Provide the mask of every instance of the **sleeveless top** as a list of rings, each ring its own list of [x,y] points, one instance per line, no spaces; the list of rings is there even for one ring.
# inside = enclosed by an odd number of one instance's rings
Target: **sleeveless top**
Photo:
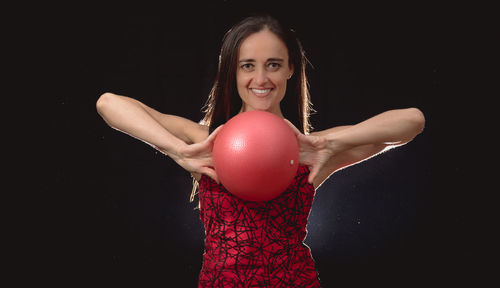
[[[310,171],[304,166],[299,166],[296,176],[286,190],[275,199],[259,202],[245,201],[228,192],[223,186],[218,184],[212,179],[203,174],[199,182],[200,217],[205,229],[205,248],[202,267],[199,276],[199,287],[320,287],[319,279],[309,247],[303,243],[307,233],[306,227],[315,192],[313,185],[306,182]]]

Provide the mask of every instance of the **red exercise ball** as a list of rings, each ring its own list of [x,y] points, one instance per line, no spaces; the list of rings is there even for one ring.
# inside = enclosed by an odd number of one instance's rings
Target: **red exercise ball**
[[[297,138],[290,126],[281,118],[269,112],[261,111],[248,111],[237,115],[230,119],[223,127],[215,139],[212,156],[215,169],[220,181],[225,188],[234,195],[244,200],[253,201],[266,201],[277,197],[287,188],[295,176],[298,166],[299,151]]]

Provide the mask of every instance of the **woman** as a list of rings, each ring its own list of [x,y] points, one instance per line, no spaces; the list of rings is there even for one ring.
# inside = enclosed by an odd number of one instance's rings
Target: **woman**
[[[309,120],[310,102],[305,71],[306,60],[301,45],[291,30],[285,29],[274,19],[268,16],[255,16],[244,19],[227,32],[224,38],[219,59],[218,73],[207,103],[204,119],[199,123],[180,117],[161,113],[133,99],[109,93],[103,94],[97,102],[97,111],[109,125],[149,144],[170,157],[182,167],[191,173],[199,185],[200,213],[206,232],[203,264],[199,277],[199,287],[319,287],[319,280],[309,248],[303,242],[306,235],[306,226],[315,191],[331,174],[340,169],[367,159],[383,151],[410,141],[423,130],[425,121],[422,113],[416,108],[410,108],[387,111],[355,125],[330,128],[326,130],[309,133]],[[254,110],[265,110],[285,119],[296,133],[300,148],[300,166],[292,183],[282,194],[275,199],[263,202],[244,201],[230,194],[218,181],[217,173],[213,167],[211,153],[214,140],[221,126],[236,114]]]

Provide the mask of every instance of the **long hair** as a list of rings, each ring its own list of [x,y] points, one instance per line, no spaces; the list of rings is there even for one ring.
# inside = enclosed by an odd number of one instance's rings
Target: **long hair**
[[[293,29],[285,28],[274,18],[269,15],[253,15],[245,18],[236,24],[224,35],[220,51],[218,67],[216,78],[203,111],[205,115],[200,123],[209,126],[211,130],[225,123],[240,112],[242,105],[242,101],[238,94],[236,84],[236,73],[239,48],[242,41],[252,34],[268,29],[284,42],[288,50],[289,58],[289,64],[294,66],[294,72],[292,76],[287,82],[286,93],[280,104],[284,117],[294,124],[302,133],[308,134],[311,128],[309,118],[312,108],[306,74],[306,66],[308,62],[301,44]],[[193,178],[193,191],[189,200],[193,201],[198,185],[197,181]]]
[[[236,86],[236,72],[238,61],[238,53],[241,42],[249,36],[266,28],[268,29],[284,42],[288,50],[290,64],[295,68],[292,76],[287,82],[286,94],[280,104],[283,115],[297,127],[301,132],[308,134],[311,127],[309,120],[311,105],[307,79],[305,72],[307,61],[304,51],[300,42],[292,29],[286,29],[274,18],[268,15],[258,15],[245,18],[236,24],[224,35],[219,57],[218,69],[215,80],[204,109],[205,116],[200,123],[215,128],[225,123],[231,118],[240,112],[242,101],[238,94]]]

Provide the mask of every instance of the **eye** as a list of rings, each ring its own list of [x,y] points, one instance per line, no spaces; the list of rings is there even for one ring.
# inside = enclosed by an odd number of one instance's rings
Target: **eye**
[[[243,64],[240,66],[243,70],[248,71],[252,70],[254,66],[254,65],[250,63],[246,63],[244,64]]]
[[[279,69],[281,66],[281,64],[276,62],[270,62],[268,65],[269,68],[274,71]]]

